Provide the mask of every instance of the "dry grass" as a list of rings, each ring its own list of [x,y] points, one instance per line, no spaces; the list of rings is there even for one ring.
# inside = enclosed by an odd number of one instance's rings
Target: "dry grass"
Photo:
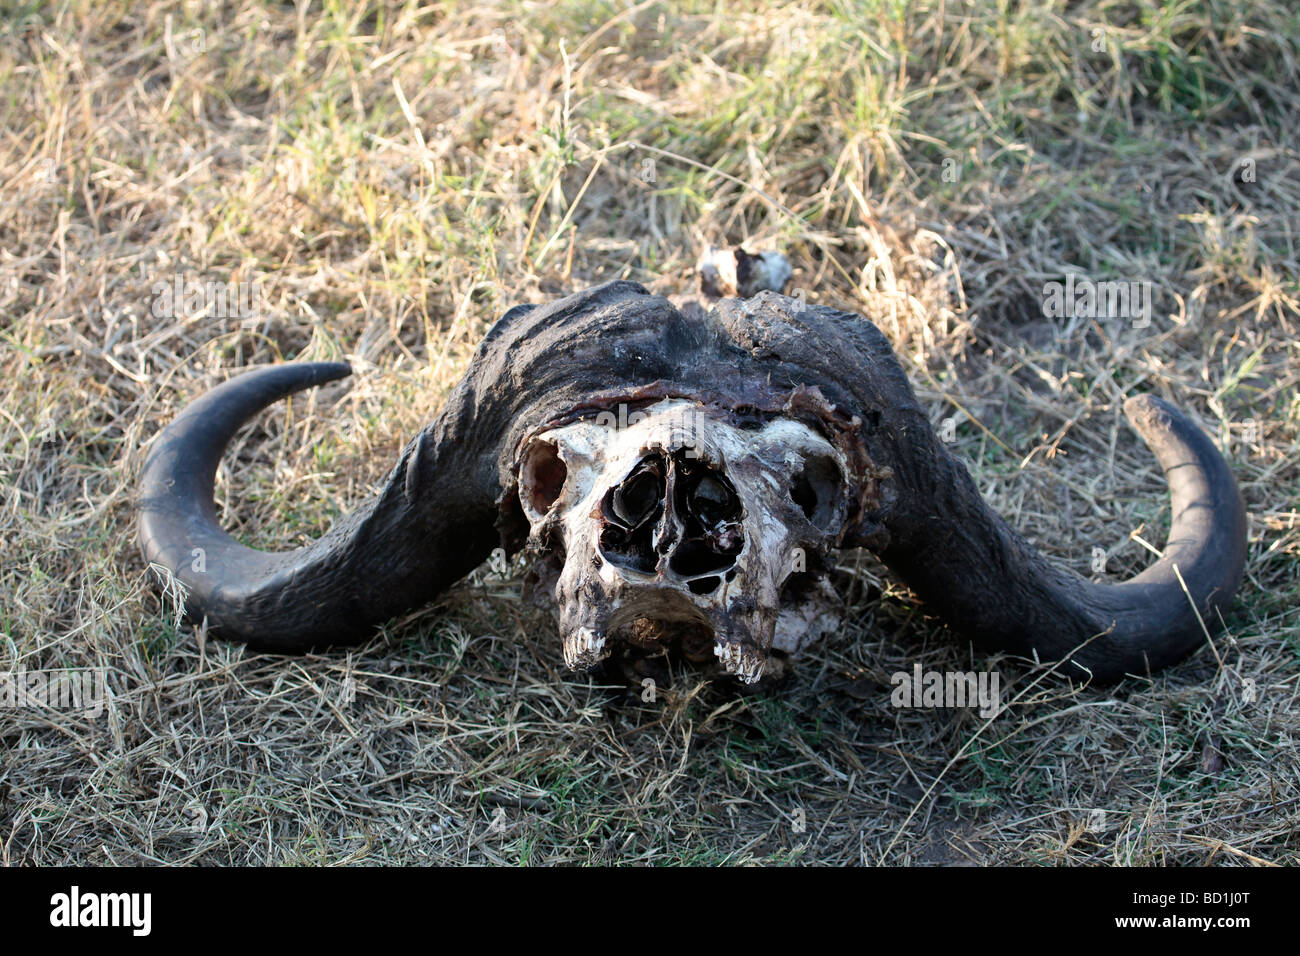
[[[0,711],[0,859],[7,863],[674,862],[1252,863],[1297,861],[1300,553],[1300,284],[1300,18],[1286,1],[1128,2],[735,4],[641,2],[374,4],[336,0],[318,11],[277,3],[0,2],[0,632],[0,667],[105,667],[114,697],[98,720],[39,710]],[[1224,636],[1177,668],[1114,688],[1071,692],[1019,663],[985,660],[931,619],[865,555],[844,559],[849,624],[806,656],[786,687],[746,697],[683,672],[656,699],[564,672],[552,623],[517,600],[518,579],[487,570],[361,648],[302,659],[271,659],[194,633],[152,589],[134,543],[131,495],[142,448],[184,403],[241,368],[292,358],[349,357],[355,380],[263,415],[230,452],[219,476],[219,508],[232,531],[258,547],[284,547],[315,535],[374,488],[407,438],[435,414],[480,337],[504,308],[624,275],[680,293],[701,243],[740,240],[785,248],[805,296],[867,314],[890,336],[935,419],[957,418],[957,446],[992,503],[1057,560],[1087,575],[1097,546],[1118,578],[1144,565],[1168,524],[1168,498],[1153,460],[1120,419],[1122,396],[1153,389],[1195,414],[1230,454],[1251,515],[1248,574]],[[1017,701],[989,723],[969,711],[892,709],[888,676],[918,660],[931,669],[996,666]],[[1149,281],[1158,292],[1152,326],[1044,317],[1041,285],[1066,273]],[[255,315],[155,317],[153,284],[177,277],[258,284]]]

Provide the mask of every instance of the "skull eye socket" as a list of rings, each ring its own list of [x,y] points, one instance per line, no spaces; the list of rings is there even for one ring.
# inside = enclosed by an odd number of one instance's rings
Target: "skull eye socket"
[[[843,476],[837,464],[829,458],[814,457],[806,460],[801,471],[794,476],[790,491],[790,497],[800,508],[810,523],[821,531],[829,531],[840,511],[841,489],[843,485]]]
[[[791,491],[791,498],[801,509],[807,518],[811,520],[816,512],[818,501],[816,493],[811,483],[805,474],[801,472],[795,479]]]
[[[538,441],[530,448],[521,470],[519,494],[526,513],[530,516],[530,520],[537,520],[547,513],[561,495],[567,478],[567,467],[560,457],[557,445],[552,442]]]

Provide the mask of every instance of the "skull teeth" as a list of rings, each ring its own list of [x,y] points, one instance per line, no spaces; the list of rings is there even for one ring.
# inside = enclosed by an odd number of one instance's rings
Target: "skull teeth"
[[[597,665],[607,655],[605,637],[589,628],[579,626],[565,637],[563,647],[565,663],[571,670],[589,670]]]
[[[725,671],[746,684],[756,683],[761,677],[765,666],[765,657],[758,650],[722,639],[715,641],[714,653],[721,663]]]

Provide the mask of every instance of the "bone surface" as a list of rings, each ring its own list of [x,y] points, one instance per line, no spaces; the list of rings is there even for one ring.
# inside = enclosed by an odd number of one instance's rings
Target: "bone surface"
[[[710,633],[716,658],[726,672],[749,684],[761,678],[772,647],[793,654],[829,626],[824,619],[834,605],[833,592],[808,579],[810,562],[820,562],[842,527],[845,505],[838,491],[848,467],[842,453],[805,424],[777,418],[757,430],[746,430],[685,400],[665,400],[630,413],[607,411],[533,436],[526,447],[520,477],[520,501],[531,527],[529,543],[538,559],[561,565],[554,585],[567,664],[589,668],[610,652],[612,641],[670,645],[685,630]],[[798,502],[810,464],[822,475],[831,474],[821,502]],[[797,595],[782,594],[786,585],[797,578],[802,583]]]
[[[769,251],[751,254],[741,247],[725,248],[709,246],[703,253],[697,265],[701,291],[707,298],[734,297],[748,298],[762,291],[782,292],[793,273],[788,259],[781,252]]]

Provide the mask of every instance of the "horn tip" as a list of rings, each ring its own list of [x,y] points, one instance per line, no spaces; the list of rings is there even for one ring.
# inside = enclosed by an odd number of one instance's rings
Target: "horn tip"
[[[1149,393],[1138,393],[1126,399],[1124,403],[1124,410],[1127,416],[1132,418],[1144,415],[1148,415],[1157,410],[1168,407],[1166,403],[1153,394]]]
[[[311,365],[316,374],[319,383],[337,380],[351,375],[353,371],[349,362],[343,361],[335,362],[316,362]]]
[[[1134,428],[1145,437],[1155,429],[1168,429],[1175,426],[1184,416],[1166,401],[1151,393],[1139,393],[1126,399],[1123,406],[1125,415]]]

